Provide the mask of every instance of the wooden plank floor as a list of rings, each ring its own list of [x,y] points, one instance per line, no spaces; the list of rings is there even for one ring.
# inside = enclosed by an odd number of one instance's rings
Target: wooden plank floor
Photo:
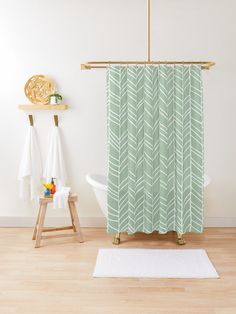
[[[122,244],[118,247],[173,248],[205,248],[220,275],[220,279],[121,279],[105,279],[91,277],[99,248],[115,247],[111,244],[111,236],[106,234],[105,229],[83,229],[85,243],[76,243],[72,238],[43,240],[43,247],[35,249],[31,240],[32,228],[1,228],[0,233],[0,314],[20,313],[25,314],[64,313],[71,314],[92,313],[115,314],[122,313],[147,314],[151,313],[160,314],[236,314],[236,228],[209,228],[201,235],[190,234],[186,236],[187,245],[180,247],[175,244],[175,235],[171,233],[164,235],[153,234],[149,235],[138,234],[134,236],[122,235]]]

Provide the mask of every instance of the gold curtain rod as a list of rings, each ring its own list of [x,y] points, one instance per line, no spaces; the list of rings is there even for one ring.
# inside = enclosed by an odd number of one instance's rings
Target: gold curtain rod
[[[207,71],[211,67],[215,65],[215,62],[209,61],[151,61],[151,26],[150,28],[151,20],[151,0],[147,0],[147,61],[92,61],[81,64],[81,69],[83,70],[87,70],[99,68],[107,68],[108,65],[113,64],[119,64],[123,65],[134,64],[144,64],[142,65],[150,64],[154,65],[163,64],[183,64],[188,65],[193,64],[197,64],[202,66],[202,69],[207,69]]]
[[[84,70],[88,70],[98,68],[106,68],[111,64],[119,64],[123,65],[134,64],[146,65],[151,64],[149,65],[168,64],[173,64],[171,65],[178,64],[189,65],[193,64],[202,66],[202,69],[210,69],[210,67],[214,66],[216,62],[208,61],[92,61],[82,64],[81,65],[81,69]]]

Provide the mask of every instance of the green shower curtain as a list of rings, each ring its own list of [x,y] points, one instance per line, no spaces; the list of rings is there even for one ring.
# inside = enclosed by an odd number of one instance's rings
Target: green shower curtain
[[[201,66],[195,65],[140,65],[128,66],[112,65],[107,69],[108,141],[109,166],[108,175],[108,220],[107,229],[109,233],[122,232],[134,233],[139,231],[149,233],[158,230],[161,234],[173,230],[179,233],[192,232],[202,232],[203,222],[203,123]]]

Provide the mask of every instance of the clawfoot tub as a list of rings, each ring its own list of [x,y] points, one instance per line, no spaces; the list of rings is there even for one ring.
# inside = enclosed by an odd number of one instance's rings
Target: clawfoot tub
[[[107,180],[106,176],[102,175],[94,174],[87,174],[86,179],[88,183],[92,186],[94,192],[99,205],[103,213],[106,218],[108,217],[107,198]],[[177,244],[182,245],[186,243],[184,239],[182,234],[177,233]],[[117,245],[118,244],[120,243],[120,233],[116,233],[113,240],[113,244]],[[210,184],[210,180],[209,176],[205,175],[204,176],[204,187],[205,187]]]

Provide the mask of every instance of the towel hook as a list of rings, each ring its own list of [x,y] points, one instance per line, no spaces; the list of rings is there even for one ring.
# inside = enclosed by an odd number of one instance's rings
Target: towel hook
[[[33,126],[33,115],[28,115],[29,120],[30,124],[30,126]]]
[[[56,127],[58,127],[58,115],[54,115],[54,122]]]

